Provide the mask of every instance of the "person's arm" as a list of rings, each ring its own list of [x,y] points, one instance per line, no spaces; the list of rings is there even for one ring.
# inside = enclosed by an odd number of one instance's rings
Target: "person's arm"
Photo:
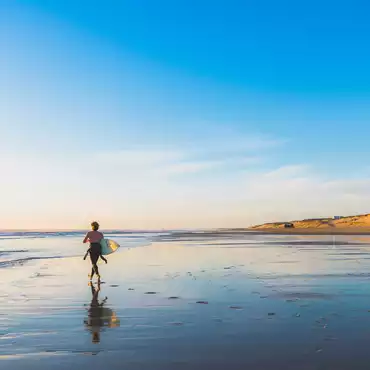
[[[88,232],[83,240],[83,243],[87,243],[89,239],[89,232]]]

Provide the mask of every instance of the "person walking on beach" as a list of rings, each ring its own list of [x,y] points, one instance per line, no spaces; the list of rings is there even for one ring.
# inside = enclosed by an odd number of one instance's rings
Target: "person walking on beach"
[[[90,247],[87,252],[84,258],[84,260],[89,252],[92,265],[92,268],[90,276],[91,281],[95,273],[100,281],[100,276],[97,264],[99,257],[107,264],[107,260],[102,256],[101,251],[101,245],[100,243],[104,236],[99,230],[99,223],[95,221],[91,223],[92,231],[89,231],[84,238],[83,243],[90,242]]]

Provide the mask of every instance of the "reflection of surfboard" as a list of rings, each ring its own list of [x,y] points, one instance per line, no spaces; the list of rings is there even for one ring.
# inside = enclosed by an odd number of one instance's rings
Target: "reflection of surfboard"
[[[102,248],[102,255],[108,255],[115,252],[115,251],[121,246],[114,241],[109,239],[102,239],[100,243]]]

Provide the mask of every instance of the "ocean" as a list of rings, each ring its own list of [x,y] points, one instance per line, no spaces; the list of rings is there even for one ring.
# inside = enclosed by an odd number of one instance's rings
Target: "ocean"
[[[20,232],[4,231],[0,233],[0,268],[10,267],[16,265],[21,265],[33,260],[42,260],[83,256],[89,244],[83,244],[82,241],[86,232],[79,231],[57,232],[46,232],[28,231]],[[116,231],[111,231],[104,233],[106,238],[113,239],[124,249],[128,249],[133,248],[150,245],[153,238],[160,234],[157,232],[138,232]],[[120,249],[117,253],[121,253]]]

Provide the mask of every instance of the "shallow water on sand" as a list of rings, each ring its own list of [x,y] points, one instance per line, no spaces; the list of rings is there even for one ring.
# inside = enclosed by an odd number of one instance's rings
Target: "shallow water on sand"
[[[142,243],[140,247],[123,249],[118,253],[108,256],[108,265],[99,264],[103,279],[101,285],[88,286],[89,263],[73,253],[61,253],[62,258],[53,259],[29,260],[25,263],[8,265],[1,269],[2,284],[0,288],[0,365],[7,369],[64,369],[85,366],[96,368],[106,366],[112,369],[198,369],[210,366],[217,369],[314,369],[367,369],[370,358],[367,343],[370,337],[370,238],[349,236],[297,236],[238,234],[207,235],[186,233],[179,235],[151,236],[151,243]],[[80,242],[80,237],[73,236],[57,241],[45,242],[45,249],[56,248],[58,243],[68,249]],[[18,241],[14,248],[29,250],[29,241]]]

